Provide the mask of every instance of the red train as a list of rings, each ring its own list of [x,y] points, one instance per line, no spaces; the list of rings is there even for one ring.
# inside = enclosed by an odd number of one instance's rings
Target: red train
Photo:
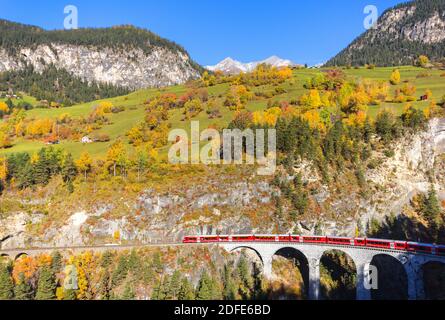
[[[306,236],[290,235],[222,235],[200,236],[185,236],[182,243],[213,243],[236,242],[269,242],[292,243],[330,244],[337,245],[360,247],[377,248],[429,254],[445,256],[445,245],[428,244],[422,243],[404,241],[400,241],[380,239],[355,238],[324,236]]]

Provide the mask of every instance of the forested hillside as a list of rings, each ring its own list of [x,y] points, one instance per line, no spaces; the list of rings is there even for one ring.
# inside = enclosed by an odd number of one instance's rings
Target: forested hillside
[[[42,44],[51,44],[55,43],[76,45],[77,46],[92,46],[100,48],[112,48],[116,50],[127,50],[130,48],[140,48],[148,54],[153,46],[164,47],[186,53],[185,49],[177,44],[162,38],[155,34],[147,30],[137,28],[130,25],[126,26],[118,26],[111,28],[86,28],[71,30],[57,30],[47,31],[38,27],[21,24],[0,19],[0,46],[12,54],[16,54],[21,47],[36,47]]]
[[[9,88],[30,91],[32,85],[41,87],[34,88],[33,93],[52,101],[66,105],[124,94],[129,90],[147,87],[156,87],[183,83],[191,79],[197,78],[203,69],[191,59],[187,52],[180,46],[149,31],[131,26],[117,26],[109,28],[92,28],[69,30],[53,30],[49,31],[33,26],[29,26],[0,19],[0,73],[9,72],[3,80],[14,78]],[[2,87],[8,85],[3,82]]]
[[[420,0],[401,4],[384,12],[379,19],[375,28],[369,30],[356,39],[345,49],[327,63],[328,66],[340,66],[373,64],[379,66],[387,66],[410,65],[415,64],[418,55],[428,55],[432,61],[442,61],[445,56],[445,0]]]
[[[21,70],[0,73],[0,92],[24,92],[38,99],[47,101],[47,105],[54,103],[62,107],[68,107],[75,104],[100,99],[111,98],[117,96],[128,94],[129,90],[126,88],[120,87],[105,83],[88,82],[72,75],[63,69],[57,69],[54,65],[50,65],[40,73],[34,70],[33,66],[27,66]]]

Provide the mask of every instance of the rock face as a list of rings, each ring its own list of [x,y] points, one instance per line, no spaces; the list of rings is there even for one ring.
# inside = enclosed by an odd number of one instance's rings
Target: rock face
[[[191,64],[189,56],[184,53],[172,51],[166,48],[157,47],[147,54],[140,49],[131,49],[130,51],[120,52],[110,48],[95,48],[54,43],[50,45],[40,45],[35,48],[23,48],[15,55],[10,55],[5,49],[0,49],[0,72],[21,69],[27,64],[33,66],[36,71],[41,72],[47,65],[52,64],[57,68],[66,70],[75,76],[85,80],[112,84],[133,89],[164,86],[184,83],[188,80],[199,77],[199,72]]]
[[[442,154],[445,150],[445,119],[433,119],[430,122],[426,131],[404,139],[395,148],[395,156],[384,161],[377,169],[367,171],[366,178],[377,186],[381,191],[373,195],[370,201],[363,204],[362,207],[363,214],[361,220],[364,228],[370,217],[380,220],[387,215],[392,213],[397,215],[401,213],[403,207],[409,203],[413,196],[419,193],[427,193],[430,187],[430,175],[432,170],[436,171],[436,176],[433,182],[435,187],[439,194],[442,194],[445,189],[445,181],[443,178],[443,168],[438,167],[436,161],[438,156]]]
[[[131,89],[166,86],[183,83],[190,79],[199,77],[202,68],[192,60],[186,50],[177,44],[161,37],[147,30],[129,26],[117,26],[109,28],[87,28],[72,30],[54,30],[48,31],[38,27],[20,24],[0,19],[0,72],[14,70],[23,69],[26,65],[31,66],[38,72],[42,72],[47,66],[52,65],[59,69],[64,69],[74,76],[90,82],[107,83]]]
[[[440,0],[423,1],[419,0],[396,6],[392,9],[385,11],[378,20],[374,28],[367,31],[355,40],[345,49],[327,63],[327,65],[363,65],[367,63],[372,63],[378,65],[393,65],[412,64],[415,59],[420,55],[427,55],[433,60],[438,60],[443,58],[445,54],[445,2]]]

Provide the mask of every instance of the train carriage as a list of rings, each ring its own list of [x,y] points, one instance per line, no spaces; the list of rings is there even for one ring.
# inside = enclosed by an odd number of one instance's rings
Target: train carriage
[[[289,235],[279,235],[278,238],[279,242],[291,242],[291,236]]]
[[[409,242],[408,241],[406,250],[410,252],[417,252],[430,254],[434,254],[436,253],[435,246],[431,244],[427,244],[414,242]]]
[[[387,249],[391,249],[391,247],[392,241],[379,239],[366,239],[366,245],[367,247],[378,248]]]
[[[436,254],[441,256],[445,256],[445,246],[443,245],[436,245]]]
[[[306,243],[326,243],[327,239],[327,237],[323,236],[303,236],[303,242]]]
[[[327,237],[326,240],[327,243],[330,244],[346,245],[350,245],[354,246],[354,239],[345,237]]]
[[[377,248],[389,250],[397,250],[410,252],[445,256],[445,245],[426,244],[422,243],[414,242],[398,241],[382,239],[362,238],[354,238],[327,236],[304,236],[287,234],[289,235],[219,235],[197,236],[185,236],[183,239],[183,243],[208,243],[253,242],[261,242],[299,243],[320,244],[327,244],[343,246],[349,246],[373,248]]]
[[[367,246],[366,245],[366,239],[364,238],[355,238],[354,241],[354,246],[363,247]]]
[[[279,237],[278,236],[264,235],[255,235],[254,238],[256,242],[277,242],[279,241]]]

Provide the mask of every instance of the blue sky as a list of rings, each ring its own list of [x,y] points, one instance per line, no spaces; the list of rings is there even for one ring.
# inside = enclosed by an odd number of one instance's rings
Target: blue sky
[[[363,12],[366,5],[375,5],[381,14],[384,10],[402,1],[399,0],[255,0],[127,0],[123,1],[85,0],[48,0],[44,1],[22,0],[0,0],[0,18],[39,26],[48,29],[63,29],[64,14],[63,10],[66,5],[75,5],[79,12],[79,27],[105,27],[120,24],[131,24],[148,29],[185,47],[195,61],[203,65],[214,64],[228,56],[244,62],[259,60],[275,55],[301,63],[313,64],[327,60],[346,46],[357,36],[364,32],[363,20],[366,16]]]

